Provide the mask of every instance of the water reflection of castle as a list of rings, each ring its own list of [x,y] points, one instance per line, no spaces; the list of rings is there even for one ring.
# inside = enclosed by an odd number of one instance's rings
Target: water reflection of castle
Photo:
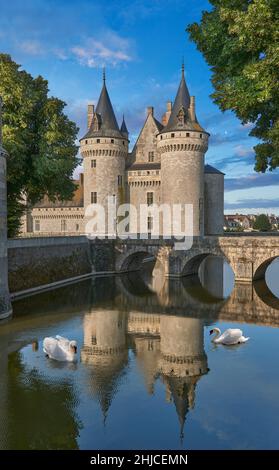
[[[153,394],[155,381],[160,378],[166,389],[166,399],[174,403],[180,424],[181,436],[188,411],[194,407],[196,385],[201,376],[208,372],[207,359],[204,351],[203,332],[203,321],[199,319],[162,315],[146,314],[138,312],[122,312],[115,310],[106,310],[100,309],[84,316],[84,346],[81,353],[82,362],[92,365],[91,386],[92,393],[99,400],[105,419],[108,413],[109,408],[125,370],[128,360],[128,350],[134,351],[139,369],[143,375],[146,388],[149,394]]]

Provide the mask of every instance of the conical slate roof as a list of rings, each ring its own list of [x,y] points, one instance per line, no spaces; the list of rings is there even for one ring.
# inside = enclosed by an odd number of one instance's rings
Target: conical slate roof
[[[167,130],[172,130],[177,128],[178,121],[178,117],[177,117],[179,112],[182,107],[183,107],[187,113],[187,111],[190,105],[190,96],[185,80],[184,71],[184,67],[182,67],[182,74],[181,79],[175,100],[172,109],[170,117],[168,123],[166,127]]]
[[[182,74],[181,79],[175,100],[174,102],[169,120],[167,124],[162,131],[162,133],[171,131],[180,130],[189,130],[204,131],[198,122],[196,116],[194,120],[192,121],[189,114],[190,100],[190,95],[186,83],[184,73],[184,63],[182,66]],[[180,120],[179,117],[179,113],[183,113],[184,118]]]
[[[123,116],[122,124],[121,126],[121,130],[120,128],[121,133],[126,134],[128,134],[128,130],[126,125],[124,115]]]
[[[96,113],[101,115],[102,122],[101,127],[103,129],[110,131],[110,130],[119,131],[119,128],[117,123],[112,105],[110,99],[106,86],[105,80],[104,79],[102,89],[98,102],[96,109]]]
[[[86,138],[102,136],[111,137],[122,137],[114,112],[106,86],[105,75],[103,77],[103,85],[94,116],[97,116],[100,122],[99,130],[94,129],[94,117],[90,128],[86,134],[81,140]]]

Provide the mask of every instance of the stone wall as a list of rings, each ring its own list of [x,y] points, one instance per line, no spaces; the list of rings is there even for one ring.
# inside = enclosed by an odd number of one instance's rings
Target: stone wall
[[[113,240],[89,240],[84,236],[78,236],[62,237],[51,237],[25,238],[9,240],[8,245],[9,281],[10,289],[12,293],[30,289],[88,274],[103,274],[115,271],[115,248]]]
[[[205,173],[204,188],[204,219],[205,226],[204,230],[206,235],[219,235],[223,234],[224,220],[224,175],[221,173]]]
[[[21,291],[92,272],[92,267],[88,240],[84,237],[52,237],[48,238],[41,238],[19,239],[9,240],[8,245],[9,283],[11,292]]]

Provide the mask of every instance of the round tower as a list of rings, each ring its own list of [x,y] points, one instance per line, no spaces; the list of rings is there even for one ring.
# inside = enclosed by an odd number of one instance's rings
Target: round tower
[[[2,101],[0,96],[0,320],[5,318],[12,314],[12,309],[10,299],[8,283],[8,268],[7,245],[7,197],[6,174],[6,162],[7,154],[2,145]]]
[[[118,126],[106,86],[105,73],[103,76],[103,85],[96,109],[91,105],[88,106],[88,130],[84,137],[80,140],[84,171],[84,206],[85,210],[92,204],[98,203],[104,208],[106,215],[106,221],[105,234],[115,232],[115,224],[116,220],[114,218],[113,227],[109,225],[107,216],[109,199],[114,204],[116,211],[120,204],[125,203],[125,166],[128,153],[128,132],[124,121],[120,131]],[[85,214],[85,226],[92,216]],[[103,227],[97,227],[96,233],[104,232]]]
[[[190,97],[184,75],[184,66],[182,66],[182,76],[176,97],[167,123],[161,132],[157,135],[157,143],[161,158],[161,181],[162,203],[171,205],[176,204],[191,204],[193,207],[193,236],[203,236],[204,232],[204,156],[208,147],[208,139],[209,135],[199,124],[196,117],[195,108],[195,101],[194,97]],[[182,224],[182,230],[186,229]],[[172,232],[174,236],[175,227]]]

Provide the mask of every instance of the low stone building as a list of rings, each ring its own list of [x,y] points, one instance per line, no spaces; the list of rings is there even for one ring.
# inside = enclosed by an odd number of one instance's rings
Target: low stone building
[[[88,233],[95,230],[88,229],[92,215],[86,210],[98,202],[107,211],[109,207],[109,198],[113,202],[116,212],[124,202],[134,206],[135,211],[130,212],[128,230],[131,234],[153,232],[155,224],[153,219],[152,208],[163,204],[172,207],[177,204],[190,205],[193,209],[193,235],[198,236],[223,233],[224,223],[224,174],[211,166],[205,165],[204,157],[208,147],[209,134],[202,128],[197,119],[195,108],[195,98],[190,96],[185,80],[183,65],[181,79],[174,103],[167,102],[167,109],[160,123],[155,117],[153,107],[147,107],[147,116],[133,149],[129,154],[129,135],[124,118],[119,128],[106,86],[105,75],[103,79],[103,85],[98,103],[95,110],[93,105],[88,105],[88,130],[80,141],[80,148],[83,159],[83,173],[77,183],[77,189],[72,201],[52,203],[46,198],[27,212],[22,221],[22,236],[28,233],[45,235],[49,233],[76,234]],[[147,205],[150,212],[145,218],[143,229],[139,219],[141,204]],[[109,228],[107,223],[105,234],[115,230],[114,226]],[[160,220],[159,231],[162,234],[163,227]],[[118,214],[113,222],[119,221]],[[169,228],[173,234],[173,225]]]

